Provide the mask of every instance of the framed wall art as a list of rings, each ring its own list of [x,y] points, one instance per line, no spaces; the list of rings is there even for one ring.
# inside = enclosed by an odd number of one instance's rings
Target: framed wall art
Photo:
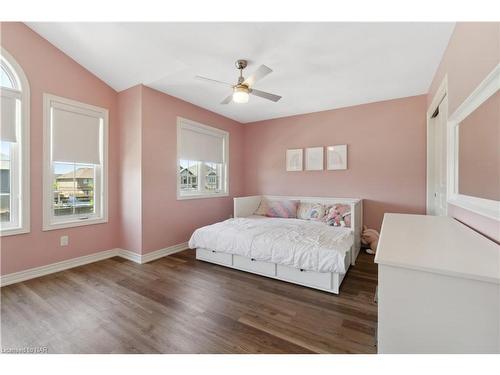
[[[305,169],[309,171],[318,171],[324,169],[324,162],[323,158],[324,152],[323,147],[312,147],[310,148],[306,148],[305,157]]]
[[[288,149],[286,152],[286,171],[302,171],[303,169],[303,149]]]
[[[333,146],[327,146],[327,170],[347,170],[347,145],[335,145]]]

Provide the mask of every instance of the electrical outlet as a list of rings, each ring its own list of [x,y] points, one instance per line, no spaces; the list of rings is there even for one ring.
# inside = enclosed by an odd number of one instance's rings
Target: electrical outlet
[[[69,242],[69,237],[66,235],[60,237],[60,246],[68,246]]]

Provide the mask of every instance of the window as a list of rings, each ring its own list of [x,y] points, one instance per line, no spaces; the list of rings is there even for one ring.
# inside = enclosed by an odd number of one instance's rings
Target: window
[[[228,132],[191,121],[182,118],[178,118],[177,131],[177,149],[178,153],[177,174],[177,198],[181,199],[202,198],[228,195],[228,156],[229,136]]]
[[[0,232],[2,236],[28,233],[30,229],[29,204],[29,92],[28,81],[22,69],[8,52],[2,48],[0,58],[0,99],[1,109],[0,154]]]
[[[48,94],[44,94],[44,218],[43,229],[47,230],[107,222],[107,152],[108,110]]]

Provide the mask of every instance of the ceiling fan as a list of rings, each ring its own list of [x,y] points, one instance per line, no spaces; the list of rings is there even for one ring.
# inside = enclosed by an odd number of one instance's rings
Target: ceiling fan
[[[224,85],[229,87],[233,90],[232,94],[225,98],[220,104],[227,104],[233,101],[236,103],[247,103],[249,99],[250,94],[276,102],[280,100],[281,96],[258,90],[254,89],[253,87],[256,82],[271,73],[272,71],[269,67],[262,65],[251,75],[245,79],[243,76],[243,70],[247,67],[248,63],[247,60],[241,59],[236,61],[236,68],[241,71],[238,79],[238,83],[234,85],[224,82],[200,76],[196,76],[197,79]]]

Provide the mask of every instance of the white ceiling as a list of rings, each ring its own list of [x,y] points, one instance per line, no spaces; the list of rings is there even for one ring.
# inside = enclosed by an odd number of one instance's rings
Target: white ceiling
[[[318,111],[426,93],[454,28],[454,23],[28,23],[29,27],[49,41],[116,90],[120,91],[141,83],[243,123],[298,114]],[[219,104],[229,93],[228,88],[196,80],[195,74],[236,84],[238,72],[233,64],[239,58],[249,59],[249,65],[245,72],[246,77],[262,63],[275,71],[257,83],[254,88],[283,96],[278,103],[252,96],[247,104]]]

